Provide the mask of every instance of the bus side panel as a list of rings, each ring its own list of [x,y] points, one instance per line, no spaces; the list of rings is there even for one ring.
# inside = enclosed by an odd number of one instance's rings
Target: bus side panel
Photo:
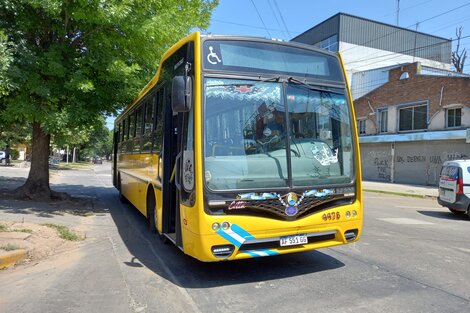
[[[123,195],[145,216],[147,215],[146,210],[146,198],[149,179],[148,170],[150,163],[150,154],[142,154],[140,155],[124,155],[123,160],[126,168],[120,171],[121,175],[121,186]]]

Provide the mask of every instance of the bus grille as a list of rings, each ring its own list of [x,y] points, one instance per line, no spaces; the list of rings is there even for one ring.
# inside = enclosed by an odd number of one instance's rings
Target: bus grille
[[[252,200],[243,201],[243,206],[239,206],[234,209],[229,206],[224,209],[226,214],[230,214],[256,215],[276,217],[285,220],[293,220],[336,206],[343,205],[352,203],[353,197],[347,197],[341,194],[342,195],[330,195],[319,198],[312,197],[303,199],[301,204],[297,205],[297,213],[291,216],[286,213],[286,206],[277,199],[269,199],[261,201],[250,201]]]

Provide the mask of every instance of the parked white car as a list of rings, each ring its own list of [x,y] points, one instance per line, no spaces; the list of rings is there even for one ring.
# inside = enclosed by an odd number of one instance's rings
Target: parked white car
[[[455,160],[453,161],[448,161],[444,162],[440,175],[438,203],[443,206],[447,207],[450,211],[456,214],[462,214],[466,213],[470,218],[470,160]]]
[[[5,158],[6,160],[6,153],[4,151],[0,151],[0,164],[4,164],[6,162]]]

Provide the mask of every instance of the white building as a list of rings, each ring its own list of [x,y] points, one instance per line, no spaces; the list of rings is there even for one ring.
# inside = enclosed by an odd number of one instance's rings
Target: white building
[[[394,67],[399,64],[419,62],[424,67],[447,71],[451,69],[451,40],[415,31],[362,18],[343,13],[338,13],[294,38],[292,41],[314,45],[332,51],[341,53],[351,87],[354,100],[378,87],[375,82],[388,76],[388,69]],[[380,71],[369,71],[380,67]]]

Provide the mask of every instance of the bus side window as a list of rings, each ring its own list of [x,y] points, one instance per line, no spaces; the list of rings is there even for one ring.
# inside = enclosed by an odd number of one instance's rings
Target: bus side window
[[[122,137],[122,122],[120,122],[118,126],[117,135],[116,133],[117,138],[116,142],[117,146],[115,151],[120,151],[121,147]]]
[[[142,140],[142,151],[149,152],[151,149],[151,137],[153,117],[153,106],[152,101],[153,97],[148,99],[147,99],[144,104],[143,111],[144,109],[143,124],[143,128],[142,133],[143,131]]]
[[[121,152],[126,152],[126,145],[127,141],[128,123],[128,118],[124,118],[122,124],[122,129],[121,146]]]
[[[135,125],[135,135],[133,147],[133,152],[140,152],[141,139],[142,133],[142,129],[143,109],[143,105],[141,102],[136,110],[136,114],[135,118],[136,120]]]
[[[133,112],[129,115],[128,120],[128,136],[127,147],[126,151],[128,152],[132,152],[133,148],[133,141],[135,133],[135,112]]]
[[[163,104],[164,104],[163,100],[164,90],[162,89],[157,92],[157,93],[155,97],[155,107],[156,117],[154,125],[154,150],[157,151],[161,151],[161,150],[163,143]]]

